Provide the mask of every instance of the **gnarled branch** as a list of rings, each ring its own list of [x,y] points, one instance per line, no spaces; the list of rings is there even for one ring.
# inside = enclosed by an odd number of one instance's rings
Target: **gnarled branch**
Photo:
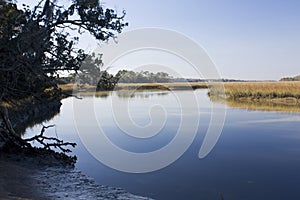
[[[64,147],[67,146],[72,146],[73,148],[78,144],[69,142],[64,142],[64,141],[54,137],[50,137],[44,136],[45,130],[49,128],[56,126],[54,125],[50,125],[48,126],[43,126],[42,130],[41,130],[40,134],[30,138],[26,139],[23,140],[26,142],[31,142],[36,141],[42,145],[43,145],[43,148],[46,149],[51,150],[51,147],[58,148],[64,153],[68,153],[72,151],[71,150]]]

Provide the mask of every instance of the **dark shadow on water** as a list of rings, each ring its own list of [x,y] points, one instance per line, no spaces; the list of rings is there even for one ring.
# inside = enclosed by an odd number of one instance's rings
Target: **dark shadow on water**
[[[54,117],[59,114],[61,105],[60,101],[56,101],[52,102],[48,102],[31,105],[25,106],[16,110],[13,109],[9,110],[9,116],[13,126],[16,132],[17,133],[21,135],[24,134],[26,129],[45,122],[49,121]]]

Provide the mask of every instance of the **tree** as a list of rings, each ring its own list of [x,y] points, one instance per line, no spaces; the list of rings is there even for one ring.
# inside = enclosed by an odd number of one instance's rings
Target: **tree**
[[[122,83],[159,83],[170,82],[173,77],[172,77],[168,74],[164,72],[158,72],[154,74],[153,72],[145,71],[138,72],[123,70],[119,70],[116,75],[117,82]]]
[[[0,0],[0,71],[1,75],[0,88],[1,95],[0,100],[7,100],[17,98],[24,98],[28,96],[34,96],[42,92],[47,88],[52,87],[57,89],[54,79],[59,71],[65,70],[72,71],[77,71],[83,61],[87,56],[82,49],[75,48],[80,37],[71,35],[71,32],[77,31],[79,35],[84,32],[88,32],[99,41],[103,41],[115,36],[116,33],[120,33],[127,24],[123,22],[125,12],[120,16],[116,14],[114,10],[110,9],[104,9],[100,4],[99,0],[72,0],[70,6],[66,8],[58,4],[56,0],[40,0],[32,10],[27,5],[22,9],[17,8],[16,4],[10,1]]]
[[[99,81],[97,87],[97,91],[104,91],[113,90],[117,83],[117,81],[116,77],[115,77],[107,72],[108,71],[103,71],[102,73],[101,71],[101,76],[99,77]]]
[[[155,81],[158,82],[169,82],[170,78],[170,77],[167,73],[163,72],[157,72],[155,77]]]
[[[100,68],[102,64],[101,57],[99,54],[96,58],[96,54],[94,53],[90,54],[92,55],[87,55],[85,59],[82,63],[78,73],[77,76],[77,80],[82,84],[84,84],[97,85],[100,77],[101,75],[101,70]]]
[[[4,101],[12,103],[16,100],[31,98],[29,102],[54,100],[59,101],[60,93],[56,83],[56,79],[59,71],[77,71],[85,58],[90,59],[82,49],[78,49],[76,45],[80,38],[79,36],[84,32],[89,32],[97,41],[105,41],[119,33],[128,24],[123,22],[125,12],[120,16],[111,9],[104,9],[101,5],[99,0],[69,0],[71,4],[67,7],[62,6],[55,0],[40,0],[36,6],[32,9],[25,5],[21,10],[12,0],[0,0],[0,109],[0,143],[5,143],[10,149],[16,147],[20,150],[24,149],[32,149],[31,145],[27,141],[20,138],[15,132],[9,119],[7,109],[2,103]],[[65,143],[55,138],[48,138],[42,135],[46,127],[44,127],[41,134],[31,139],[42,143],[47,151],[51,147],[56,147],[60,148],[66,145],[75,145],[72,143]],[[55,143],[49,144],[43,143],[47,138]],[[69,150],[62,148],[63,152]],[[77,35],[73,34],[77,31]]]
[[[293,77],[289,77],[281,78],[280,81],[300,81],[300,75]]]

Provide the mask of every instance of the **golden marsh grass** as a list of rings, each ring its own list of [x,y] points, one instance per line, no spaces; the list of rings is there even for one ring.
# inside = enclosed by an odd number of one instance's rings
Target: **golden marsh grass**
[[[224,83],[226,98],[230,98],[234,99],[241,98],[249,98],[256,99],[265,98],[269,99],[282,98],[293,98],[300,99],[300,81],[294,81],[296,82],[289,81],[291,82],[234,82]]]
[[[208,88],[208,87],[207,83],[203,82],[194,82],[190,83],[186,82],[177,82],[175,83],[119,83],[115,88],[115,90],[186,90],[203,89]],[[81,87],[78,87],[74,84],[67,84],[58,86],[65,92],[76,92],[81,90],[89,92],[96,91],[96,87],[95,86],[85,85]]]
[[[210,89],[210,97],[212,101],[220,101],[226,104],[227,106],[235,108],[241,108],[251,110],[275,111],[284,112],[300,112],[300,82],[293,82],[232,82],[224,83],[224,91],[220,90],[220,87],[215,87],[213,84]]]

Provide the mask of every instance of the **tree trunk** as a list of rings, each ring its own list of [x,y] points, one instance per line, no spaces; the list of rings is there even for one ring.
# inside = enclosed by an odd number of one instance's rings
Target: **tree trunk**
[[[4,106],[0,106],[0,148],[7,151],[14,151],[19,149],[20,148],[27,147],[31,148],[31,145],[23,140],[22,139],[15,131],[12,125],[8,115],[8,111],[6,107]]]

